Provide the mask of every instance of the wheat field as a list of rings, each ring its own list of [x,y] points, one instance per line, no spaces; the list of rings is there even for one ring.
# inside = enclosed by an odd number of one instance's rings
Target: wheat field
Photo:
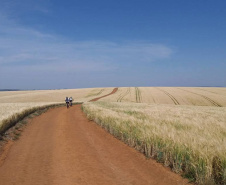
[[[43,102],[41,103],[42,102],[38,103],[0,103],[0,116],[1,120],[6,119],[9,117],[15,115],[13,114],[17,114],[25,110],[30,109],[34,107],[41,107],[47,105],[56,104],[58,104],[53,102],[49,103]]]
[[[108,94],[109,93],[114,89],[112,88],[89,88],[85,89],[72,89],[52,90],[44,90],[24,91],[9,91],[5,92],[5,91],[0,92],[0,103],[19,103],[40,102],[56,102],[63,103],[65,99],[66,96],[70,97],[71,96],[73,97],[75,102],[85,102],[97,97]]]
[[[66,96],[72,96],[75,102],[85,102],[83,105],[83,110],[89,118],[93,120],[120,139],[144,153],[148,157],[152,157],[170,167],[175,171],[200,184],[209,184],[226,183],[226,88],[198,87],[120,87],[116,93],[98,100],[98,102],[88,103],[91,99],[103,96],[112,92],[113,88],[99,88],[77,89],[25,91],[16,91],[0,92],[0,130],[12,122],[19,119],[22,115],[27,114],[38,108],[63,103]]]
[[[214,87],[210,88],[206,87],[121,87],[114,95],[103,98],[101,101],[116,102],[135,102],[140,103],[159,104],[163,104],[184,105],[208,106],[214,106],[221,107],[226,106],[226,88],[218,88]]]
[[[93,120],[99,124],[111,133],[131,146],[136,148],[142,152],[148,157],[152,157],[170,167],[175,171],[201,184],[215,183],[213,178],[220,178],[222,182],[226,183],[226,107],[202,106],[180,105],[162,105],[138,103],[101,102],[87,103],[83,104],[83,111],[87,114],[88,118]],[[218,162],[219,169],[212,166],[215,164],[214,160]],[[220,174],[219,177],[215,174]]]
[[[226,106],[226,88],[194,87],[120,87],[116,93],[110,96],[101,99],[101,101],[114,102],[135,102],[139,103],[160,104],[190,105],[207,106]],[[111,92],[114,88],[88,88],[86,89],[75,89],[53,90],[45,90],[23,91],[6,91],[0,92],[0,103],[18,103],[41,102],[64,102],[65,96],[72,96],[76,102],[86,102],[94,98],[105,95]]]

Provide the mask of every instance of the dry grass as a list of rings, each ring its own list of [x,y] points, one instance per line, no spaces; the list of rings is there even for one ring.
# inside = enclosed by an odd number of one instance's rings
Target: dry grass
[[[41,110],[46,108],[56,106],[61,104],[57,103],[59,104],[55,103],[0,103],[0,134],[4,132],[9,128],[14,125],[19,121],[30,114],[35,112],[36,111]]]
[[[184,105],[208,106],[226,106],[226,88],[219,88],[211,87],[213,88],[197,87],[138,87],[140,88],[134,87],[123,87],[119,88],[118,92],[112,96],[106,97],[100,101],[117,102],[133,102],[155,104],[163,104]]]
[[[94,120],[103,127],[107,129],[111,133],[128,144],[145,153],[146,157],[152,157],[170,167],[175,171],[195,181],[200,184],[214,184],[214,181],[222,184],[226,183],[226,108],[224,107],[169,105],[153,105],[132,103],[102,102],[96,102],[92,103],[85,103],[82,108],[89,118]]]
[[[46,105],[55,104],[53,103],[0,103],[0,123],[1,121],[1,120],[6,119],[9,117],[10,117],[15,114],[17,114],[24,111],[25,110],[30,109],[34,107],[38,107]]]

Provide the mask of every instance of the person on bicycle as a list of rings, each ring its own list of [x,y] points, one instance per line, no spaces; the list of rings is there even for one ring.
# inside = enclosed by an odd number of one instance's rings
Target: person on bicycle
[[[72,104],[73,98],[71,97],[69,98],[70,106],[72,106]]]
[[[65,101],[68,109],[69,106],[69,99],[70,98],[66,97]]]

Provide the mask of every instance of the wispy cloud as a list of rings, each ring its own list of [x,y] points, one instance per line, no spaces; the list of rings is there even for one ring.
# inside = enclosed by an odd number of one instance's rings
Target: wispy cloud
[[[114,73],[119,69],[129,69],[132,63],[135,66],[144,63],[156,62],[170,58],[173,52],[171,48],[162,44],[157,44],[141,41],[134,42],[130,41],[119,42],[95,40],[89,41],[74,41],[62,36],[49,34],[21,25],[5,16],[0,13],[0,78],[5,80],[0,82],[0,87],[11,88],[26,88],[30,87],[37,88],[37,86],[41,87],[50,88],[49,84],[51,80],[52,88],[57,88],[59,85],[65,87],[65,81],[67,81],[68,77],[61,78],[58,74],[69,75],[83,75],[83,81],[76,83],[81,87],[83,87],[84,82],[90,86],[94,86],[102,83],[100,82],[91,83],[93,79],[92,74],[105,73]],[[107,79],[100,78],[107,83]],[[72,84],[67,82],[69,88]]]
[[[11,17],[16,18],[16,16],[17,16],[24,13],[24,12],[31,11],[39,12],[43,14],[47,14],[51,12],[48,8],[50,2],[45,0],[38,0],[34,1],[30,0],[19,0],[21,1],[15,0],[1,0],[0,5],[0,12],[1,12]]]
[[[95,64],[99,67],[103,65],[105,69],[115,68],[123,64],[134,62],[134,63],[143,62],[152,62],[162,60],[170,57],[172,53],[172,49],[166,46],[159,44],[155,44],[144,42],[126,42],[120,43],[105,41],[81,41],[79,42],[67,40],[61,37],[40,32],[36,30],[18,25],[2,16],[0,16],[0,55],[0,64],[5,66],[9,65],[12,67],[14,63],[16,67],[24,65],[28,66],[35,65],[45,66],[49,65],[60,66],[64,64],[76,66],[83,66],[81,70],[86,70],[87,65],[87,69],[91,70],[89,66]],[[94,65],[92,69],[97,70]]]

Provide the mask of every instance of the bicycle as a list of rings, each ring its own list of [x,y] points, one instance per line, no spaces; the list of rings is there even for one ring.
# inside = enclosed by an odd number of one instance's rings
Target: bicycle
[[[69,107],[69,102],[66,102],[66,105],[68,109]]]

